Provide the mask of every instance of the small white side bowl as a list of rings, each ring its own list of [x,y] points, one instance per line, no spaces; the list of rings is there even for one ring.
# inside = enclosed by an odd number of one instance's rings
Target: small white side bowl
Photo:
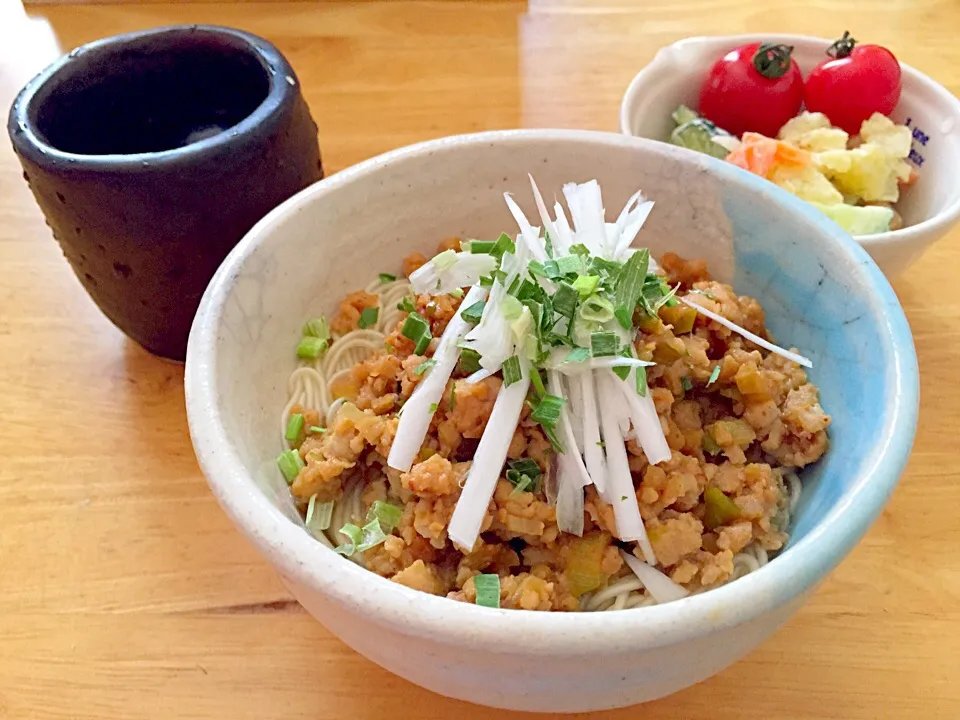
[[[919,181],[903,193],[897,208],[907,225],[901,230],[857,237],[857,241],[864,247],[891,281],[916,261],[931,244],[945,235],[960,219],[960,183],[956,179],[956,169],[960,164],[960,100],[935,81],[908,65],[901,63],[903,91],[900,102],[892,117],[897,123],[905,123],[914,129],[913,152],[910,159],[920,174]],[[620,127],[623,134],[665,141],[674,127],[670,114],[681,104],[697,108],[699,90],[712,64],[726,52],[744,44],[767,41],[783,43],[794,46],[794,57],[805,77],[815,65],[825,58],[825,51],[833,41],[820,38],[780,34],[695,37],[682,40],[661,49],[652,61],[634,77],[623,98],[620,111]]]

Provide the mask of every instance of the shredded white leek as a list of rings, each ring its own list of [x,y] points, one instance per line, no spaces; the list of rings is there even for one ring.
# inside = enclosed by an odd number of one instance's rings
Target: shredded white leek
[[[455,253],[449,251],[442,253],[413,272],[409,278],[413,291],[417,293],[446,294],[462,287],[475,285],[482,276],[488,275],[496,269],[497,261],[494,256],[487,254],[474,254],[465,252]]]
[[[470,326],[458,311],[447,324],[433,357],[435,363],[404,405],[394,440],[388,458],[388,466],[403,471],[409,471],[422,445],[431,421],[442,396],[447,382],[459,358],[459,344]],[[460,306],[465,308],[484,299],[487,291],[479,286],[473,286]]]
[[[602,493],[603,499],[613,507],[616,522],[617,536],[624,541],[637,541],[648,563],[654,564],[656,560],[642,520],[630,470],[623,436],[620,430],[616,396],[618,390],[610,379],[600,376],[597,383],[604,406],[604,411],[601,415],[601,423],[606,452],[607,486]]]
[[[466,551],[471,550],[476,542],[486,512],[504,465],[509,447],[519,419],[530,384],[530,363],[525,357],[520,357],[521,380],[500,389],[483,434],[478,445],[461,494],[449,523],[448,532],[450,539]]]
[[[678,300],[714,321],[741,335],[755,344],[807,368],[813,368],[812,362],[808,359],[791,351],[782,348],[739,326],[724,317],[705,308],[687,297],[680,297]]]
[[[615,375],[611,374],[629,407],[634,436],[641,447],[650,464],[655,464],[667,461],[671,458],[671,451],[664,435],[663,429],[649,390],[643,395],[637,394],[635,371],[622,381]]]
[[[621,556],[631,570],[636,576],[650,595],[660,604],[680,599],[689,595],[689,591],[676,583],[663,573],[651,565],[640,560],[631,554],[621,550]]]
[[[594,373],[581,373],[578,377],[582,407],[581,417],[583,433],[583,451],[585,463],[591,478],[598,491],[602,493],[606,490],[606,463],[600,433]]]

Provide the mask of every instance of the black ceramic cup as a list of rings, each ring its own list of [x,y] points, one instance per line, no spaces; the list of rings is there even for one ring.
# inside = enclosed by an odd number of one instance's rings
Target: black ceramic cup
[[[211,26],[180,26],[122,35],[82,46],[45,70],[22,90],[10,110],[8,129],[25,178],[77,277],[106,316],[125,333],[154,354],[176,359],[184,358],[190,326],[204,288],[225,256],[257,220],[281,202],[323,176],[315,124],[304,101],[295,72],[274,45],[239,30]]]

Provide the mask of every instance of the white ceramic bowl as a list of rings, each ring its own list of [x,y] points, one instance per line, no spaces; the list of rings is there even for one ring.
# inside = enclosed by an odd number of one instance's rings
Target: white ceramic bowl
[[[902,92],[901,101],[892,116],[896,122],[909,124],[914,130],[912,161],[920,173],[920,180],[904,192],[897,206],[907,225],[902,230],[856,237],[857,241],[864,247],[890,279],[895,278],[920,257],[925,250],[960,221],[960,185],[956,173],[960,163],[960,100],[932,79],[902,62]],[[681,103],[696,109],[700,88],[711,65],[726,52],[744,44],[767,41],[794,45],[794,57],[805,77],[813,67],[826,57],[825,51],[833,41],[819,38],[781,34],[751,35],[695,37],[682,40],[661,49],[652,61],[635,76],[623,98],[620,111],[620,130],[628,135],[666,141],[674,126],[670,115]]]
[[[887,281],[863,251],[826,218],[772,184],[725,163],[663,144],[606,133],[543,130],[494,132],[438,140],[389,153],[332,176],[293,197],[257,224],[223,263],[206,292],[191,331],[184,388],[191,435],[200,465],[222,507],[273,567],[304,607],[357,651],[399,675],[442,694],[502,708],[556,712],[593,711],[661,697],[710,676],[749,652],[797,610],[816,584],[848,553],[878,514],[906,463],[916,423],[918,386],[915,354],[906,320]],[[812,359],[824,406],[833,414],[831,451],[804,475],[805,488],[787,551],[760,570],[719,589],[661,606],[606,613],[539,613],[478,607],[414,591],[359,568],[308,536],[276,467],[278,414],[287,399],[287,377],[295,365],[294,350],[304,318],[333,310],[342,294],[367,284],[379,271],[398,272],[402,258],[412,251],[433,252],[438,239],[452,236],[491,237],[515,227],[501,196],[509,189],[531,217],[535,216],[526,172],[533,172],[547,199],[569,180],[599,179],[608,211],[615,213],[638,187],[658,203],[637,240],[658,256],[668,249],[707,259],[714,273],[762,300],[773,335],[800,347]]]

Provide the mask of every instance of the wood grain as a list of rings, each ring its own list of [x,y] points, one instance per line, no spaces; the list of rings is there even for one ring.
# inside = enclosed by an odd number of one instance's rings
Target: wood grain
[[[181,366],[153,358],[122,337],[90,303],[54,244],[6,142],[0,145],[0,467],[0,718],[432,718],[514,718],[441,698],[389,675],[351,651],[301,610],[217,508],[195,463],[185,425]],[[6,107],[21,84],[62,50],[113,33],[179,22],[215,22],[249,29],[277,43],[296,67],[319,126],[326,167],[333,171],[402,144],[454,133],[522,125],[616,129],[619,97],[631,77],[663,45],[686,35],[769,30],[834,36],[847,27],[862,38],[880,42],[957,93],[960,89],[960,7],[952,0],[783,0],[777,4],[724,0],[533,0],[529,4],[445,2],[140,4],[32,8],[30,16],[17,3],[0,3],[0,97]],[[960,233],[954,232],[895,285],[916,335],[923,389],[920,427],[910,467],[877,525],[802,611],[762,648],[709,682],[641,708],[595,715],[604,718],[948,718],[960,716],[960,563],[958,559],[960,491],[960,303],[956,291]]]

